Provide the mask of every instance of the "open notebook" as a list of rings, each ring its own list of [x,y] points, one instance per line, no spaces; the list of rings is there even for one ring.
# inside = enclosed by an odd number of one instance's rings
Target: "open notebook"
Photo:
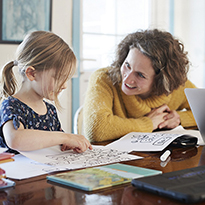
[[[201,88],[186,88],[185,90],[185,94],[189,103],[191,109],[198,127],[198,128],[200,132],[204,142],[205,142],[205,89]]]

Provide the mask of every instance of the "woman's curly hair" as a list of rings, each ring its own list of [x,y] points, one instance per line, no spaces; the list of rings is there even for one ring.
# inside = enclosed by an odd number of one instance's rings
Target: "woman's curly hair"
[[[187,79],[187,75],[189,68],[190,63],[187,56],[187,52],[184,51],[184,45],[177,39],[172,36],[169,32],[161,31],[157,29],[152,30],[138,31],[134,33],[128,34],[119,44],[117,48],[116,57],[109,70],[109,75],[114,85],[120,83],[122,79],[120,69],[129,52],[129,50],[133,48],[137,48],[140,52],[147,56],[151,61],[156,74],[155,77],[152,88],[152,95],[160,95],[164,94],[168,95],[174,90],[185,83]]]

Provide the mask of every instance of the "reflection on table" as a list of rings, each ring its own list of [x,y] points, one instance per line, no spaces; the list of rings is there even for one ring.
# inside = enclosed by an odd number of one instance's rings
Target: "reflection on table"
[[[103,204],[109,205],[109,204],[134,205],[138,204],[142,205],[161,204],[167,204],[171,205],[182,204],[174,200],[156,195],[136,189],[130,183],[100,190],[92,192],[87,192],[72,188],[67,186],[52,184],[47,182],[45,175],[41,176],[19,181],[15,179],[16,186],[7,190],[0,192],[0,198],[1,204],[26,204],[33,205],[31,204],[40,205],[52,204],[87,205]],[[143,159],[135,160],[131,161],[123,162],[125,164],[147,168],[160,170],[164,173],[198,166],[205,165],[205,150],[203,146],[191,148],[174,148],[172,151],[171,157],[163,163],[159,160],[160,156],[163,152],[132,152],[131,154],[139,155],[144,157]],[[205,204],[205,202],[201,202],[203,203],[198,204]]]

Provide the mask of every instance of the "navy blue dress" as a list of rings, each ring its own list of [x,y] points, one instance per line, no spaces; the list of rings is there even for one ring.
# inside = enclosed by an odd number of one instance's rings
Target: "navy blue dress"
[[[44,115],[39,115],[28,106],[24,103],[17,99],[11,96],[9,97],[3,101],[0,107],[0,147],[8,147],[6,144],[2,131],[2,127],[7,121],[12,120],[13,122],[14,128],[17,129],[20,127],[20,121],[23,125],[25,130],[26,129],[34,129],[52,131],[62,131],[61,125],[57,115],[57,113],[56,109],[52,104],[45,102],[47,109],[47,113]]]

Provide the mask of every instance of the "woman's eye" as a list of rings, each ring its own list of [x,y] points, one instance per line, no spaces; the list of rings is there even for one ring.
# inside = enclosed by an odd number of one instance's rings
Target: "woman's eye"
[[[142,73],[138,73],[138,76],[141,78],[145,78],[145,77]]]
[[[130,66],[128,62],[125,62],[126,67],[130,69]]]

